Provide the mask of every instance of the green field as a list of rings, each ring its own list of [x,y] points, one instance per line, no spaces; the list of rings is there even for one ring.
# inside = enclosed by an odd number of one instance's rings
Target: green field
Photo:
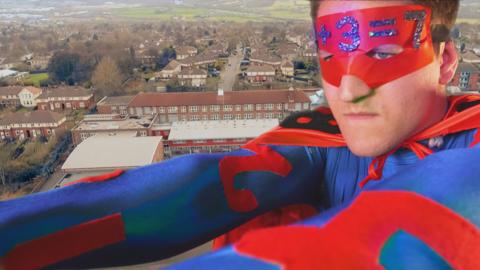
[[[117,16],[128,19],[155,20],[161,21],[168,20],[183,20],[187,21],[204,20],[221,21],[244,22],[251,21],[258,22],[262,22],[284,20],[309,20],[309,7],[308,1],[293,0],[277,2],[271,6],[265,8],[251,9],[246,8],[235,11],[224,8],[218,9],[199,8],[183,6],[166,5],[161,7],[152,7],[122,8],[115,11]]]
[[[24,80],[24,84],[29,85],[33,85],[37,87],[41,87],[40,86],[41,81],[47,80],[49,77],[48,73],[40,73],[38,74],[31,74]]]

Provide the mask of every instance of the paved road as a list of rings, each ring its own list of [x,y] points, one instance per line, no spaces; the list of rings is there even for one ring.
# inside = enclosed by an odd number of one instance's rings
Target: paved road
[[[238,51],[236,55],[233,54],[229,57],[228,62],[225,67],[224,71],[222,71],[220,76],[221,78],[219,84],[219,89],[223,89],[225,91],[232,91],[238,74],[240,73],[240,64],[244,57],[243,52],[240,46],[238,46],[236,51]]]

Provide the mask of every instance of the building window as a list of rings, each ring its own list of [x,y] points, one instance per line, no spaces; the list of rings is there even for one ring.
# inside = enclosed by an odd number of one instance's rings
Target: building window
[[[256,116],[257,119],[262,119],[263,115],[262,113],[257,113]]]
[[[192,115],[191,118],[192,121],[199,121],[200,120],[200,116],[198,115]]]
[[[245,119],[254,119],[254,117],[253,113],[249,113],[245,115]]]
[[[267,119],[273,119],[274,117],[274,113],[267,113],[266,116]]]
[[[302,104],[300,103],[295,103],[295,110],[297,111],[301,111],[302,109]]]
[[[193,143],[198,144],[202,144],[207,142],[204,140],[194,140]]]
[[[284,104],[281,103],[277,104],[277,110],[283,110],[283,105]]]
[[[178,107],[174,106],[169,107],[167,109],[168,113],[177,113],[178,111]]]
[[[231,114],[225,114],[224,116],[224,120],[233,120],[234,116]]]
[[[253,111],[254,105],[252,104],[248,104],[244,105],[244,111]]]
[[[144,113],[147,114],[151,114],[151,107],[144,107]]]
[[[202,120],[206,121],[207,119],[208,121],[208,115],[202,115]]]
[[[214,114],[210,116],[210,119],[213,120],[219,120],[220,118],[219,114]]]
[[[233,106],[231,105],[224,105],[223,108],[224,112],[232,112],[233,110]]]
[[[55,108],[60,108],[60,106],[61,108],[60,103],[55,103]]]
[[[304,110],[308,110],[309,108],[309,103],[303,103],[303,108]]]
[[[208,106],[204,106],[206,105],[202,106],[202,112],[208,112]]]
[[[273,110],[274,106],[274,104],[265,104],[265,109],[271,111]]]
[[[220,110],[220,106],[218,105],[211,105],[210,107],[210,111],[215,112],[219,112]]]
[[[159,114],[160,113],[165,113],[165,107],[158,107]]]
[[[236,114],[235,117],[236,120],[241,120],[242,119],[242,115],[240,114]]]
[[[198,112],[199,109],[198,106],[190,106],[189,109],[189,111],[194,113]]]
[[[141,131],[140,132],[140,136],[142,137],[146,137],[147,135],[147,131],[143,130]]]
[[[256,109],[257,111],[262,110],[262,104],[256,104]]]
[[[84,102],[80,102],[79,105],[80,108],[85,108],[86,107]]]
[[[241,105],[235,105],[235,111],[240,112],[242,107]]]
[[[216,139],[212,141],[215,143],[224,143],[227,141],[224,139]]]

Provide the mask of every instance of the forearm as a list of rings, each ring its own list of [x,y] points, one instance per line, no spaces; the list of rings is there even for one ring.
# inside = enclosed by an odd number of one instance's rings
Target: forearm
[[[87,242],[85,247],[76,253],[89,252],[58,265],[62,267],[80,266],[89,267],[135,264],[167,257],[188,249],[221,234],[255,216],[271,209],[284,205],[297,202],[302,196],[298,194],[289,195],[288,188],[301,193],[307,190],[294,187],[301,185],[300,181],[296,183],[290,178],[311,172],[309,170],[297,172],[299,168],[293,169],[285,177],[271,172],[243,172],[236,177],[246,189],[252,191],[258,204],[255,208],[243,212],[232,208],[232,194],[227,193],[229,183],[221,178],[221,160],[226,161],[226,154],[187,156],[127,172],[117,178],[97,183],[85,183],[0,204],[0,217],[1,255],[4,259],[11,255],[11,250],[16,246],[50,238],[59,241],[58,234],[64,232],[86,237],[74,229],[85,230],[85,226],[90,226],[90,230],[101,231],[102,223],[118,227],[104,232],[99,236],[91,235],[92,238],[106,238],[104,243],[89,247]],[[241,150],[227,155],[236,158],[259,156],[251,151]],[[55,243],[67,250],[71,243]],[[302,194],[306,201],[313,199],[307,194]],[[298,153],[293,153],[291,159],[296,160]]]

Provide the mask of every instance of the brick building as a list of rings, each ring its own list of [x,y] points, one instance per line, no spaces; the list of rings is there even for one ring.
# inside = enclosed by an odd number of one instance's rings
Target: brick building
[[[112,136],[142,137],[153,135],[162,137],[163,133],[151,134],[151,130],[156,119],[156,115],[149,115],[141,117],[123,118],[118,118],[117,115],[105,115],[109,117],[87,117],[72,129],[72,140],[74,145],[78,145],[83,141],[88,138],[101,135]]]
[[[185,69],[181,71],[178,75],[178,78],[181,86],[187,86],[198,87],[205,86],[207,82],[208,73],[204,70],[196,68],[192,68],[194,69]]]
[[[54,112],[46,111],[33,111],[31,112],[18,112],[13,114],[7,115],[4,119],[0,120],[0,137],[2,140],[9,139],[21,139],[36,138],[42,136],[47,137],[54,135],[58,132],[66,129],[65,122],[67,121],[65,116]]]
[[[470,63],[460,62],[455,75],[450,85],[458,87],[463,91],[478,91],[480,90],[478,85],[479,81],[479,77],[480,71],[476,66]]]
[[[159,114],[159,119],[160,123],[182,121],[250,119],[282,119],[288,116],[291,112],[311,109],[310,100],[302,91],[296,90],[255,90],[253,91],[231,91],[223,93],[205,92],[161,93],[141,93],[136,96],[128,106],[128,113],[131,115],[142,116]]]
[[[95,106],[94,97],[92,93],[88,90],[84,88],[80,87],[61,86],[57,88],[49,88],[43,91],[43,92],[36,100],[38,110],[46,110],[60,112],[81,109],[90,109]]]
[[[130,102],[133,100],[134,96],[126,96],[110,97],[106,96],[101,100],[97,103],[97,109],[98,113],[103,114],[118,114],[124,116],[128,114],[128,112],[127,108]]]
[[[273,82],[275,78],[276,72],[276,71],[273,67],[268,65],[263,66],[259,66],[254,65],[250,66],[249,66],[247,70],[245,71],[245,75],[248,82],[252,83],[256,83]]]
[[[6,87],[0,87],[0,107],[15,107],[20,106],[20,101],[19,94],[22,90],[22,86],[8,86]]]
[[[209,121],[194,121],[176,122],[172,124],[169,139],[166,144],[165,151],[166,157],[174,157],[179,155],[195,153],[203,153],[226,152],[238,149],[248,141],[279,125],[278,119],[251,119],[249,120],[231,120]]]

